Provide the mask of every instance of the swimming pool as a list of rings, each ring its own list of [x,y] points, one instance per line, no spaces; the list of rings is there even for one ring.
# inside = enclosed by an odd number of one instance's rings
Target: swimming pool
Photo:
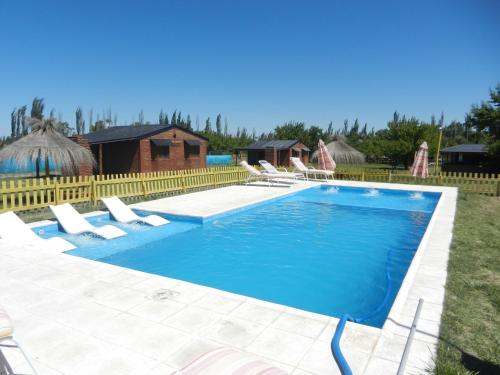
[[[78,246],[71,254],[160,275],[171,277],[314,312],[336,317],[348,313],[355,317],[364,316],[377,309],[388,294],[389,302],[365,323],[377,327],[382,326],[439,199],[440,193],[421,193],[392,190],[369,190],[362,188],[318,186],[241,210],[211,217],[204,221],[194,218],[170,218],[173,222],[165,227],[153,228],[137,225],[120,225],[129,235],[106,243],[102,240],[89,237],[62,235]],[[43,236],[48,237],[57,233],[57,225],[42,228]],[[93,223],[104,224],[110,222],[106,214],[90,218]],[[390,274],[390,288],[387,281],[386,271]]]

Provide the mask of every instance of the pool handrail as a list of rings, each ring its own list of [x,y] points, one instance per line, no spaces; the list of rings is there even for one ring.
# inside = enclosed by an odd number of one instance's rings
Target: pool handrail
[[[342,375],[352,375],[352,371],[349,365],[344,356],[340,347],[340,340],[344,330],[347,321],[353,321],[353,318],[349,314],[344,314],[341,318],[336,328],[334,336],[331,342],[331,350],[336,363]]]
[[[398,368],[397,375],[402,375],[404,374],[407,361],[411,348],[414,336],[416,331],[417,325],[420,315],[424,300],[420,297],[418,304],[414,317],[410,331],[407,340],[403,354]]]
[[[382,301],[373,311],[360,318],[354,318],[348,314],[344,314],[341,318],[337,326],[331,342],[331,349],[334,359],[337,364],[342,375],[352,375],[352,371],[343,354],[340,347],[340,340],[344,330],[347,321],[358,323],[361,323],[373,317],[385,307],[389,301],[392,290],[391,281],[392,281],[389,270],[389,265],[392,253],[392,248],[387,255],[385,266],[385,270],[387,285],[386,292]]]

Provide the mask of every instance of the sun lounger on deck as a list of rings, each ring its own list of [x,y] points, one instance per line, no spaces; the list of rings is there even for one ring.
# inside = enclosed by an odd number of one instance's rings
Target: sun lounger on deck
[[[23,245],[39,246],[46,249],[62,252],[77,248],[74,245],[62,238],[58,237],[54,237],[46,239],[40,237],[13,212],[11,211],[0,214],[0,238],[5,240],[14,244]]]
[[[139,216],[116,196],[108,198],[103,198],[101,199],[108,209],[112,217],[117,221],[123,223],[130,223],[137,222],[147,224],[153,226],[159,226],[164,225],[170,222],[164,218],[157,215],[150,215],[143,217]]]
[[[278,174],[277,175],[268,173],[263,173],[247,163],[246,161],[243,161],[239,164],[244,168],[245,168],[249,175],[247,179],[247,183],[248,183],[253,180],[254,181],[267,181],[270,186],[271,181],[272,181],[284,178]],[[281,181],[276,181],[279,182]]]
[[[317,169],[313,168],[309,168],[303,164],[301,160],[299,158],[295,157],[291,157],[290,159],[296,170],[300,172],[305,174],[307,180],[308,178],[309,180],[309,175],[321,175],[325,177],[326,178],[330,175],[333,179],[334,171]]]
[[[272,164],[265,160],[259,160],[259,164],[265,169],[264,173],[268,173],[274,175],[278,175],[283,178],[288,178],[295,179],[304,178],[304,175],[301,173],[296,173],[288,172],[285,168],[285,172],[277,170],[275,166],[272,165]]]
[[[79,234],[90,233],[105,239],[112,239],[126,235],[127,233],[120,229],[112,225],[105,225],[101,227],[96,227],[91,224],[68,203],[54,206],[52,205],[49,207],[57,219],[62,228],[68,233],[73,234]]]

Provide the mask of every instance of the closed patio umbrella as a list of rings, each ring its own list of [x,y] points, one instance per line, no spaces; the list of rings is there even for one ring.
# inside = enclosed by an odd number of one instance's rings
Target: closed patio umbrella
[[[336,167],[336,164],[326,146],[324,142],[320,139],[318,145],[318,159],[319,169],[335,171]]]
[[[416,154],[412,167],[410,169],[411,176],[425,178],[428,176],[428,147],[426,142],[423,142],[419,148]]]

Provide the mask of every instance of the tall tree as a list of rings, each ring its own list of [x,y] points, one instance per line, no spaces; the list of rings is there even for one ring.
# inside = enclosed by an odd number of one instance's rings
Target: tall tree
[[[83,112],[81,108],[82,107],[78,107],[75,113],[75,117],[76,117],[75,121],[76,127],[76,133],[80,135],[85,133],[85,122],[83,118]]]
[[[21,136],[22,135],[21,120],[21,109],[18,109],[16,119],[16,132],[17,136]]]
[[[144,111],[141,109],[138,116],[138,123],[139,125],[143,125],[145,122],[144,115]]]
[[[221,114],[219,113],[216,118],[216,131],[218,135],[221,135],[222,133],[222,123]]]
[[[347,136],[348,134],[349,128],[348,121],[346,118],[344,121],[344,127],[342,131],[342,135]]]
[[[500,84],[498,84],[494,90],[490,90],[490,100],[487,102],[483,102],[479,105],[473,105],[469,113],[466,118],[466,123],[469,127],[474,128],[479,132],[483,132],[489,135],[493,140],[500,141]]]
[[[112,111],[111,107],[108,107],[106,119],[106,120],[108,123],[110,127],[112,124]]]
[[[163,110],[161,110],[159,114],[159,123],[160,125],[164,125],[165,123],[165,115]]]
[[[89,130],[90,132],[94,131],[93,128],[94,130],[93,113],[93,109],[92,107],[89,111]]]
[[[332,136],[333,134],[333,122],[331,121],[328,126],[327,133],[328,136]]]
[[[45,107],[44,100],[45,99],[41,98],[35,97],[32,102],[31,115],[30,117],[35,118],[41,120],[43,119],[43,112]]]
[[[210,133],[212,132],[210,117],[209,116],[206,120],[205,125],[205,133],[209,134]]]
[[[175,110],[172,115],[171,121],[170,125],[176,125],[177,115],[176,117],[177,111]]]
[[[191,131],[193,130],[192,126],[192,122],[189,113],[186,120],[186,128]]]
[[[21,131],[22,135],[27,135],[28,133],[28,127],[26,119],[26,116],[27,106],[25,105],[18,110],[18,118],[19,116],[18,122],[20,119]]]
[[[369,124],[365,123],[361,132],[361,135],[363,138],[367,136],[368,134],[368,125]]]
[[[225,117],[224,120],[224,136],[226,136],[227,138],[228,134],[228,124],[227,117]]]
[[[15,107],[11,113],[11,137],[17,137],[17,111]]]
[[[181,116],[181,112],[180,110],[177,116],[176,124],[179,126],[182,126],[183,124],[183,122]]]

